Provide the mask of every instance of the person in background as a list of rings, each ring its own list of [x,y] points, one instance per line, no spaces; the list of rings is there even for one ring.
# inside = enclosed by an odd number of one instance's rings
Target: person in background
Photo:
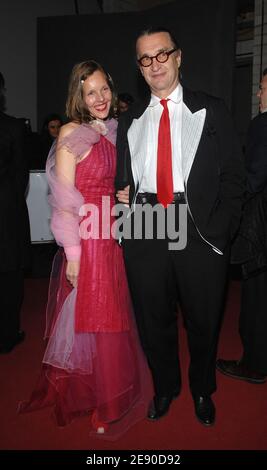
[[[119,114],[120,114],[128,110],[130,106],[134,103],[134,98],[128,93],[119,93],[118,96],[118,110]]]
[[[145,416],[149,390],[150,376],[138,341],[138,337],[132,316],[130,299],[121,249],[110,232],[115,219],[110,212],[115,203],[114,182],[116,163],[116,150],[115,145],[117,126],[115,115],[115,98],[113,82],[102,66],[93,60],[88,60],[74,66],[70,79],[66,110],[70,122],[61,127],[57,141],[53,144],[46,166],[48,182],[51,190],[50,201],[52,208],[51,228],[57,242],[61,247],[54,262],[54,269],[51,276],[50,293],[48,301],[46,335],[49,339],[43,361],[43,367],[40,379],[30,401],[20,403],[19,412],[31,411],[53,404],[58,425],[63,426],[80,416],[90,416],[90,424],[92,431],[111,439],[117,437],[131,425]],[[90,220],[90,215],[93,210],[100,216]]]
[[[137,61],[141,73],[150,88],[150,92],[142,102],[134,104],[127,113],[120,115],[117,142],[118,159],[117,172],[117,197],[120,202],[131,205],[131,219],[135,225],[135,208],[147,209],[156,205],[162,216],[159,220],[164,223],[170,212],[172,220],[176,220],[179,230],[186,235],[180,248],[168,246],[171,240],[167,229],[164,237],[157,237],[159,225],[155,223],[151,239],[144,237],[125,238],[122,242],[128,278],[141,339],[153,376],[155,395],[148,410],[148,419],[158,420],[167,413],[173,399],[179,395],[181,388],[181,375],[178,355],[177,316],[176,311],[177,291],[186,322],[190,354],[189,382],[197,419],[205,426],[211,426],[215,420],[215,406],[210,396],[216,391],[215,364],[220,323],[224,305],[229,262],[230,242],[239,225],[244,184],[244,174],[240,147],[236,136],[231,118],[223,102],[200,92],[193,92],[180,84],[179,75],[182,57],[179,45],[171,32],[164,28],[151,27],[139,34],[136,44]],[[181,224],[178,224],[182,212]]]
[[[263,73],[258,93],[260,114],[251,121],[248,132],[246,154],[247,189],[241,224],[237,237],[232,248],[232,263],[239,263],[242,267],[242,276],[241,305],[239,321],[239,332],[243,348],[242,358],[237,360],[217,359],[217,368],[220,372],[232,378],[243,380],[256,384],[265,383],[267,375],[267,67]]]
[[[25,335],[20,326],[20,313],[23,300],[24,286],[24,269],[29,267],[30,257],[30,234],[28,213],[25,198],[25,194],[28,182],[28,174],[27,155],[25,155],[25,126],[23,121],[5,114],[5,80],[0,72],[0,220],[0,249],[1,253],[0,272],[0,354],[9,353],[20,343],[24,340]]]
[[[30,124],[27,134],[27,145],[29,158],[30,168],[32,170],[44,170],[46,165],[47,158],[52,145],[55,140],[59,136],[59,131],[63,123],[63,121],[60,115],[55,113],[50,113],[44,120],[40,134],[36,132],[32,132]]]
[[[52,145],[55,139],[58,137],[60,129],[63,123],[63,121],[60,115],[55,113],[52,113],[45,117],[42,127],[40,138],[40,147],[41,145],[40,154],[40,160],[39,169],[45,168],[47,158]]]

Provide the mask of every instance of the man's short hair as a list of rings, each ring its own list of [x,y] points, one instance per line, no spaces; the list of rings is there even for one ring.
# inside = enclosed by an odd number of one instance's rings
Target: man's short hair
[[[174,34],[168,29],[164,27],[156,26],[148,26],[148,27],[144,29],[137,35],[136,40],[136,41],[141,37],[146,35],[150,35],[163,32],[168,33],[175,48],[180,49],[180,46]]]

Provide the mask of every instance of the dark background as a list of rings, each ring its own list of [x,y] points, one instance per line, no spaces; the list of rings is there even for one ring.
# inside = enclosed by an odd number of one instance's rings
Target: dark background
[[[224,99],[230,109],[232,105],[233,75],[235,58],[236,0],[180,0],[142,12],[121,13],[39,18],[37,27],[38,49],[38,87],[38,127],[40,127],[42,117],[55,110],[64,115],[69,75],[74,64],[87,59],[92,58],[100,62],[112,76],[118,92],[127,91],[137,98],[141,96],[144,90],[144,82],[137,69],[134,54],[134,45],[136,33],[148,25],[164,26],[171,29],[179,41],[182,51],[182,83],[193,89],[201,89]]]

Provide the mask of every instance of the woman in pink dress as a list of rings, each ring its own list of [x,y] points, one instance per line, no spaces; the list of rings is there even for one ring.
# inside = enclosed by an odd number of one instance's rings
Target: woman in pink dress
[[[51,229],[60,248],[55,258],[51,276],[47,309],[46,335],[48,342],[44,357],[41,376],[29,402],[20,403],[19,412],[30,411],[52,405],[58,425],[64,426],[78,416],[89,415],[92,432],[107,438],[116,438],[138,420],[144,417],[152,394],[148,369],[140,347],[131,309],[131,304],[121,250],[111,232],[115,222],[112,209],[115,204],[114,183],[116,160],[115,146],[117,122],[114,118],[115,97],[111,78],[97,62],[90,60],[76,65],[71,73],[66,111],[71,122],[61,127],[59,137],[51,149],[47,163],[47,176],[51,192],[49,197],[52,208]]]

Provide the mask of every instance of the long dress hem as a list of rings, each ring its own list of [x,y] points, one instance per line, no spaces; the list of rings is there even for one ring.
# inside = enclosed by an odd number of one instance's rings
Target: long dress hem
[[[87,416],[91,433],[98,437],[110,440],[117,439],[134,424],[146,416],[148,404],[152,396],[152,383],[149,370],[140,345],[133,314],[121,249],[112,237],[95,239],[86,237],[81,239],[81,261],[77,288],[73,289],[65,278],[66,260],[63,248],[59,249],[54,262],[50,281],[46,335],[48,339],[40,377],[29,401],[20,402],[19,413],[37,410],[52,405],[55,419],[58,426],[65,426],[78,417]],[[99,142],[95,143],[89,155],[76,166],[76,175],[75,186],[81,194],[85,204],[93,202],[99,210],[99,215],[103,214],[102,195],[109,196],[111,210],[114,204],[115,148],[113,144],[101,135]],[[104,434],[98,434],[94,428],[95,418],[105,425]],[[110,226],[115,222],[110,210]],[[80,225],[86,220],[87,214],[80,219]]]

